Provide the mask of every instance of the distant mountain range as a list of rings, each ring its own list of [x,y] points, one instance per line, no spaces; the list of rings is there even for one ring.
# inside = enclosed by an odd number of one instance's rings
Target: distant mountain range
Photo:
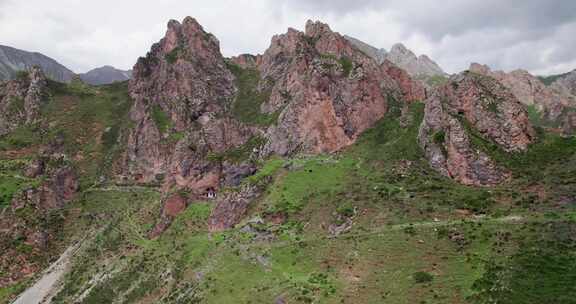
[[[109,84],[109,83],[125,81],[131,79],[132,70],[126,71],[117,69],[111,66],[102,66],[104,67],[97,68],[83,74],[79,74],[80,78],[85,82],[89,84],[96,85]]]
[[[417,56],[410,50],[402,44],[400,43],[393,45],[389,52],[385,49],[381,48],[379,49],[355,38],[349,36],[345,36],[346,39],[367,55],[375,59],[379,64],[387,60],[388,60],[406,71],[412,76],[419,78],[437,76],[447,76],[440,66],[426,55]]]
[[[13,78],[18,71],[29,70],[34,66],[40,66],[48,78],[63,82],[69,82],[74,76],[76,74],[55,60],[37,52],[29,52],[6,46],[0,45],[0,79],[4,80]]]
[[[48,78],[61,82],[70,82],[77,74],[55,60],[40,53],[26,51],[7,46],[0,45],[0,80],[6,80],[14,78],[18,71],[30,70],[33,66],[39,66],[44,72]],[[83,81],[89,84],[96,85],[108,84],[113,82],[130,80],[131,75],[131,71],[126,71],[117,69],[111,66],[103,66],[78,75]]]

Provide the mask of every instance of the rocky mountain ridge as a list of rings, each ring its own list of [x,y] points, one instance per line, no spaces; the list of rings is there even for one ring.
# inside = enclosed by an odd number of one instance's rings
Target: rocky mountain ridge
[[[495,143],[505,151],[510,152],[526,151],[529,145],[535,141],[535,132],[532,127],[526,110],[510,91],[494,79],[467,72],[449,78],[449,82],[438,89],[433,96],[426,100],[426,108],[418,139],[432,167],[445,175],[465,184],[480,185],[498,185],[508,178],[509,174],[495,164],[485,152],[473,146],[471,139],[472,132],[476,132],[486,139]]]
[[[232,161],[226,157],[226,151],[233,149],[246,150],[245,156],[261,157],[272,154],[285,156],[297,153],[325,153],[334,152],[352,144],[363,131],[370,127],[386,113],[389,103],[395,100],[400,103],[423,99],[426,93],[401,70],[390,71],[392,67],[379,65],[369,57],[360,52],[339,34],[332,32],[326,24],[309,21],[303,33],[290,28],[287,33],[273,38],[269,49],[261,56],[242,56],[227,62],[220,53],[218,40],[206,31],[192,18],[186,18],[182,23],[170,21],[165,38],[153,46],[147,56],[138,60],[130,86],[130,93],[135,102],[130,115],[136,126],[130,131],[124,162],[125,176],[138,182],[148,183],[156,181],[163,183],[166,190],[175,187],[188,190],[194,197],[202,197],[227,185],[232,176],[253,172],[250,159]],[[215,208],[215,215],[222,208],[226,209],[231,200],[225,200]],[[235,211],[242,213],[245,208]]]
[[[569,77],[564,80],[560,79],[555,83],[556,85],[547,86],[538,78],[523,70],[515,70],[508,73],[501,71],[491,71],[489,66],[472,63],[469,70],[472,72],[495,78],[510,90],[518,99],[522,103],[530,107],[534,107],[535,111],[541,113],[542,118],[551,125],[562,127],[564,134],[572,134],[574,126],[572,122],[576,111],[576,96],[571,94]]]
[[[378,62],[381,63],[388,60],[399,67],[403,69],[413,77],[421,78],[425,77],[442,76],[447,76],[440,66],[426,55],[417,56],[410,50],[401,43],[394,44],[389,51],[376,48],[357,39],[349,36],[344,37],[369,56],[373,58]]]

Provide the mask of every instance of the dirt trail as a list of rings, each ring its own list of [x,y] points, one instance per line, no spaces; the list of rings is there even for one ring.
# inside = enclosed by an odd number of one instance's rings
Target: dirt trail
[[[58,290],[59,284],[69,268],[71,259],[80,248],[83,241],[79,241],[67,248],[65,252],[61,255],[59,259],[47,268],[42,275],[42,276],[34,285],[30,287],[21,294],[18,297],[12,304],[37,304],[50,303],[52,298],[53,298]]]

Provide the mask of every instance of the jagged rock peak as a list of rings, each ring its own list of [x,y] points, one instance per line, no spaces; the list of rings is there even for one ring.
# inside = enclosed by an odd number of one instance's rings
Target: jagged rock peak
[[[199,51],[196,55],[201,58],[207,55],[211,57],[216,56],[221,57],[219,40],[215,36],[205,31],[203,27],[192,17],[186,17],[181,23],[175,20],[170,20],[168,23],[168,28],[165,37],[161,43],[164,53],[167,54],[179,47]]]
[[[287,33],[275,36],[271,44],[262,57],[261,63],[258,67],[263,79],[268,79],[272,85],[270,89],[270,98],[262,104],[261,109],[267,113],[279,113],[277,124],[266,131],[269,140],[263,151],[283,155],[301,152],[310,153],[333,152],[352,144],[363,131],[375,124],[387,111],[389,98],[405,101],[418,99],[423,100],[423,90],[418,88],[409,76],[389,66],[382,66],[355,46],[343,36],[331,30],[329,26],[321,22],[307,21],[304,33],[289,28]]]
[[[320,36],[325,33],[333,33],[329,25],[325,23],[319,21],[315,21],[309,20],[306,23],[305,30],[305,34],[308,36],[315,37]]]
[[[390,53],[393,54],[400,54],[416,58],[416,55],[403,44],[401,43],[395,43],[391,48]]]
[[[247,128],[231,118],[227,111],[236,91],[233,76],[220,52],[218,39],[206,32],[194,18],[187,17],[181,23],[173,20],[169,22],[165,37],[153,46],[147,56],[139,59],[134,69],[134,75],[129,86],[129,92],[134,101],[130,116],[136,127],[131,129],[127,137],[127,148],[121,161],[124,162],[122,175],[137,182],[161,182],[167,188],[174,187],[185,188],[195,195],[201,195],[208,189],[218,189],[222,170],[221,166],[209,160],[206,155],[221,153],[244,143],[251,135]]]
[[[381,63],[385,61],[388,53],[386,49],[382,48],[379,49],[368,44],[360,40],[350,36],[344,35],[344,37],[354,45],[361,51],[367,55],[373,58],[379,63]]]

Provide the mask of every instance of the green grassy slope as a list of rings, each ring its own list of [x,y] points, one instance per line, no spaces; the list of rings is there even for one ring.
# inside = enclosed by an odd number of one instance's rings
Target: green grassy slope
[[[66,84],[49,81],[48,99],[41,109],[43,119],[36,124],[25,126],[6,136],[0,137],[0,214],[8,213],[12,197],[22,190],[40,185],[44,177],[28,178],[24,176],[24,170],[33,159],[37,157],[42,147],[60,137],[64,139],[64,150],[68,157],[64,160],[74,167],[81,177],[81,191],[89,189],[104,175],[108,174],[113,160],[122,149],[117,140],[123,129],[129,127],[127,113],[131,105],[127,92],[127,83],[117,83],[105,86],[93,87],[77,82]],[[44,212],[30,208],[24,208],[15,215],[30,229],[41,227],[47,228],[52,237],[49,248],[43,251],[32,250],[22,239],[0,239],[0,249],[16,249],[16,253],[26,255],[35,267],[42,269],[67,246],[71,239],[82,233],[83,229],[74,229],[73,216],[79,209]],[[29,279],[0,288],[0,303],[5,302],[33,280]],[[0,265],[0,277],[7,278],[10,274],[10,265]],[[62,229],[68,229],[71,233],[64,234]]]

